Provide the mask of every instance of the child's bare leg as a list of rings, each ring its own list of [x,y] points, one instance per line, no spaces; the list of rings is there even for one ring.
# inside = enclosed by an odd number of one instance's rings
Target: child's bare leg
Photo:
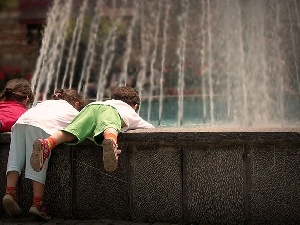
[[[103,133],[104,139],[111,139],[116,143],[117,143],[117,139],[118,133],[114,128],[107,128]]]
[[[7,174],[7,187],[16,187],[18,181],[19,175],[18,171],[9,171]]]
[[[33,180],[32,182],[33,186],[33,197],[36,197],[42,199],[44,195],[44,184],[41,183]]]
[[[45,207],[43,207],[43,203],[44,189],[45,185],[44,184],[33,180],[32,182],[33,186],[33,203],[29,211],[32,215],[38,218],[46,220],[50,220],[51,218],[51,217],[48,213]]]
[[[58,131],[56,132],[48,138],[46,140],[51,138],[55,140],[55,144],[54,148],[57,144],[58,145],[62,143],[74,141],[76,138],[77,137],[72,134],[64,131]]]
[[[7,183],[5,196],[3,198],[3,204],[6,211],[10,216],[18,216],[22,214],[22,211],[17,202],[17,197],[16,188],[19,176],[19,175],[18,171],[9,171],[7,174]]]

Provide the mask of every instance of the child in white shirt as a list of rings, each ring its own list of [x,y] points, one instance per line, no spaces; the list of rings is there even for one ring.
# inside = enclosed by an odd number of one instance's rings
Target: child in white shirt
[[[29,211],[32,215],[45,220],[50,220],[51,218],[42,203],[44,192],[44,188],[46,177],[46,173],[48,166],[49,157],[45,160],[44,169],[42,172],[38,173],[33,170],[29,163],[32,152],[32,147],[35,140],[40,137],[44,137],[45,138],[56,131],[65,128],[74,118],[85,105],[85,103],[82,97],[77,91],[70,89],[62,89],[56,91],[53,96],[53,100],[47,100],[38,104],[28,110],[20,116],[12,128],[11,142],[7,167],[7,180],[6,193],[3,199],[3,204],[7,213],[11,216],[19,216],[22,212],[17,202],[16,188],[18,179],[24,165],[25,163],[25,178],[31,179],[33,184],[33,203]]]
[[[104,169],[109,172],[114,171],[117,167],[118,159],[118,155],[121,151],[117,149],[117,137],[119,132],[131,129],[149,128],[153,128],[155,127],[143,119],[137,114],[140,103],[140,98],[134,89],[128,86],[117,87],[112,94],[112,100],[92,102],[83,109],[65,129],[56,132],[46,139],[37,139],[34,143],[31,159],[31,165],[34,170],[38,172],[42,170],[45,161],[54,147],[61,143],[76,144],[81,142],[87,138],[91,138],[97,144],[103,146],[103,157]]]

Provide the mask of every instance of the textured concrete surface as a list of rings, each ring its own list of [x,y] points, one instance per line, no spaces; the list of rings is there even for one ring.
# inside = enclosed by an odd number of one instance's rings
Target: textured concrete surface
[[[98,223],[103,220],[135,222],[152,224],[158,222],[165,223],[230,224],[300,224],[300,195],[299,190],[300,178],[299,174],[300,166],[300,139],[299,128],[235,130],[194,128],[190,129],[160,129],[132,131],[119,135],[119,146],[122,151],[119,161],[119,168],[112,173],[108,173],[103,170],[102,156],[102,149],[90,141],[74,146],[60,145],[53,151],[46,186],[45,204],[53,216],[58,219],[62,219],[63,223],[69,219],[75,223],[84,224],[83,219],[94,220]],[[9,147],[9,134],[0,134],[0,157],[3,161],[0,165],[1,178],[1,191],[5,192],[5,175],[6,163]],[[31,182],[21,177],[19,188],[21,207],[25,213],[29,210],[31,199]],[[5,213],[3,208],[0,204],[0,219]]]

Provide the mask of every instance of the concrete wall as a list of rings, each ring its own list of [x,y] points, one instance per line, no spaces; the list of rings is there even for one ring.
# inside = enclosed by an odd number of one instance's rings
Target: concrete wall
[[[300,224],[300,156],[300,138],[299,129],[253,130],[248,131],[238,130],[181,129],[177,128],[133,131],[119,135],[119,146],[122,152],[118,169],[112,173],[108,173],[103,170],[102,155],[101,147],[88,140],[77,146],[60,145],[53,151],[47,176],[45,203],[52,215],[56,217],[67,218],[111,218],[144,222],[163,222],[176,223],[189,222],[205,224]],[[0,141],[1,150],[0,155],[0,189],[1,193],[5,193],[5,173],[10,139],[9,134],[0,134]],[[31,204],[32,193],[30,181],[21,176],[19,187],[20,206],[27,213]],[[4,208],[0,204],[0,213],[4,218],[5,214]]]

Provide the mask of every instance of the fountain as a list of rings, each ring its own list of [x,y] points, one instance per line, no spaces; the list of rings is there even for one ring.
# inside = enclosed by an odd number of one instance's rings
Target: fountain
[[[120,133],[117,144],[122,150],[117,171],[109,174],[103,170],[102,153],[94,143],[88,140],[77,145],[59,145],[52,151],[50,167],[47,173],[46,196],[45,201],[53,215],[58,218],[109,218],[130,220],[150,224],[157,221],[173,224],[300,224],[299,210],[300,206],[299,177],[300,163],[300,114],[299,39],[300,29],[299,3],[295,0],[89,0],[55,0],[48,14],[43,39],[32,82],[36,95],[35,104],[57,88],[66,87],[76,88],[92,101],[110,98],[110,89],[125,84],[136,87],[142,97],[140,115],[155,125],[156,129],[136,130]],[[24,179],[19,183],[23,209],[30,207],[32,199],[31,184]],[[0,135],[2,165],[0,171],[5,174],[7,157],[10,144],[10,135]],[[6,182],[3,175],[1,183]]]
[[[118,0],[77,1],[67,0],[65,1],[54,1],[51,9],[49,10],[43,40],[32,83],[37,92],[50,93],[56,88],[65,87],[73,87],[84,93],[87,97],[97,100],[109,99],[109,90],[115,85],[127,85],[136,86],[143,99],[140,115],[158,127],[191,127],[195,126],[214,127],[283,127],[299,125],[300,115],[300,102],[299,45],[298,41],[300,24],[298,3],[294,0],[285,1],[255,0],[224,0],[220,1],[202,0],[177,1],[165,0],[156,1]]]

